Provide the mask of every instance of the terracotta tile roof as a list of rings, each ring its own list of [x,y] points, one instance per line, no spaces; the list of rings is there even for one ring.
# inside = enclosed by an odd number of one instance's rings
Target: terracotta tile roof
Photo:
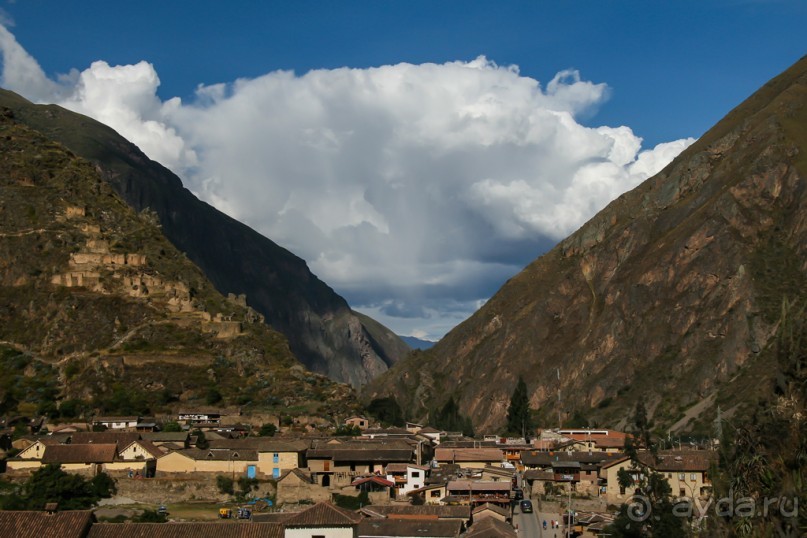
[[[212,536],[219,538],[283,538],[284,532],[282,525],[278,523],[264,522],[237,523],[227,522],[192,522],[170,523],[128,523],[116,524],[106,523],[93,525],[87,538],[198,538]]]
[[[356,486],[370,482],[383,486],[392,488],[396,485],[394,483],[379,476],[368,476],[364,477],[358,478],[351,483],[351,486]]]
[[[336,527],[355,526],[362,518],[359,514],[333,505],[327,502],[320,502],[309,508],[293,515],[284,521],[285,528],[304,527]]]
[[[290,475],[294,475],[306,483],[313,484],[314,482],[310,475],[307,474],[298,468],[294,468],[284,472],[277,480],[278,483],[284,480]]]
[[[472,513],[477,514],[482,511],[489,510],[494,512],[505,517],[510,517],[510,510],[508,510],[499,506],[488,503],[486,503],[473,509]]]
[[[709,469],[711,462],[717,460],[717,453],[710,451],[660,451],[654,460],[652,454],[645,452],[639,454],[639,461],[657,471],[662,472],[693,472],[706,471]]]
[[[71,435],[71,444],[106,444],[115,443],[122,448],[141,438],[141,434],[137,432],[76,432]]]
[[[389,473],[403,473],[407,472],[408,467],[424,471],[431,469],[427,466],[419,465],[408,463],[391,463],[386,466],[385,471]]]
[[[347,462],[351,461],[368,462],[408,462],[412,460],[414,455],[410,448],[401,449],[395,448],[375,448],[369,447],[356,449],[346,448],[329,448],[309,450],[307,453],[307,458],[314,459],[329,458],[336,462]]]
[[[205,449],[191,448],[175,451],[194,460],[231,461],[229,460],[242,461],[258,461],[258,452],[254,450]]]
[[[249,449],[256,450],[260,452],[302,452],[308,449],[310,445],[309,441],[294,439],[280,439],[269,437],[248,437],[239,439],[230,439],[212,440],[208,443],[210,448]]]
[[[465,535],[465,538],[517,538],[518,535],[510,524],[504,522],[492,517],[488,517],[474,523]]]
[[[101,416],[93,419],[93,423],[110,422],[108,423],[116,422],[114,423],[123,422],[136,422],[140,420],[140,416]]]
[[[166,453],[152,442],[140,439],[142,440],[134,441],[154,458],[158,458]],[[126,448],[127,448],[132,444],[121,447],[121,451]]]
[[[77,463],[109,463],[116,461],[118,452],[116,444],[71,444],[67,445],[53,445],[47,447],[41,461],[45,464],[58,463],[62,464]]]
[[[462,529],[462,522],[458,520],[436,519],[365,519],[358,524],[358,534],[360,538],[385,537],[442,537],[450,538],[459,536]]]
[[[511,485],[509,482],[501,481],[494,482],[488,481],[453,480],[448,482],[447,487],[448,491],[510,491]]]
[[[38,511],[0,511],[0,536],[19,538],[85,538],[94,520],[93,511],[66,511],[50,514]]]
[[[189,436],[189,432],[145,432],[140,434],[141,438],[153,442],[184,442],[188,440]]]
[[[443,519],[444,518],[470,520],[471,510],[470,506],[426,505],[410,505],[370,505],[362,509],[362,512],[369,511],[387,517],[397,514],[402,515],[411,515],[434,516]]]
[[[465,462],[476,461],[501,461],[504,457],[501,449],[497,448],[443,448],[442,446],[435,449],[435,459],[439,461]]]

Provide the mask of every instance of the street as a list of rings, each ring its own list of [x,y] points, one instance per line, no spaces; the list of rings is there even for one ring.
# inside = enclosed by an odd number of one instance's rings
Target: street
[[[518,533],[519,537],[532,538],[542,538],[539,521],[535,513],[521,513],[520,508],[516,507],[514,512],[513,519],[514,525],[517,525]],[[552,536],[551,534],[546,536]]]

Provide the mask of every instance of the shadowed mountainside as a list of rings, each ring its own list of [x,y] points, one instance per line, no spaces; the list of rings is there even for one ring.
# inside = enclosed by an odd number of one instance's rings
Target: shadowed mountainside
[[[615,200],[582,227],[505,284],[479,311],[443,338],[432,350],[414,353],[364,389],[364,398],[394,396],[413,418],[421,418],[453,396],[463,413],[471,417],[478,431],[498,431],[503,427],[510,397],[520,375],[527,383],[531,405],[543,426],[557,426],[559,412],[563,423],[608,425],[619,428],[638,400],[643,400],[658,430],[708,432],[720,406],[723,418],[747,412],[777,374],[773,348],[782,319],[804,310],[807,288],[807,58],[803,58],[744,102],[653,178]]]
[[[123,199],[138,212],[149,208],[157,214],[165,236],[198,266],[222,294],[246,295],[249,305],[265,316],[266,322],[288,338],[292,351],[309,369],[358,387],[384,371],[409,351],[408,346],[387,328],[352,311],[344,299],[309,271],[305,261],[246,226],[199,200],[183,186],[179,178],[160,164],[150,160],[136,147],[108,127],[92,119],[54,105],[35,105],[10,91],[0,90],[0,105],[12,109],[17,119],[63,144],[77,154],[97,164],[102,176]]]

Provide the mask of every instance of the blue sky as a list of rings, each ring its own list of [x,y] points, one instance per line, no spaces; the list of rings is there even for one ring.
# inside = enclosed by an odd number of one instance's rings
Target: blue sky
[[[315,272],[360,309],[401,333],[437,338],[467,316],[507,279],[615,197],[660,167],[765,82],[806,54],[807,2],[797,0],[474,2],[439,1],[305,2],[123,2],[23,1],[1,3],[5,25],[3,85],[40,102],[56,102],[107,122],[180,175],[192,191],[304,257]],[[21,77],[32,65],[41,69],[33,79]],[[565,160],[558,155],[581,152]]]

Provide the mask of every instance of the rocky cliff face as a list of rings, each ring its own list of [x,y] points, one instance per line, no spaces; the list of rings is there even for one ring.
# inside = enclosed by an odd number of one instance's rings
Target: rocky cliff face
[[[71,400],[106,411],[130,414],[169,409],[172,404],[252,405],[266,408],[296,406],[324,414],[349,412],[356,408],[352,389],[307,371],[293,356],[284,337],[263,323],[263,316],[248,306],[243,297],[220,295],[203,273],[164,237],[154,212],[135,212],[105,182],[97,167],[16,120],[12,110],[5,108],[0,115],[0,372],[0,414],[56,413],[56,401]],[[18,390],[20,385],[31,386],[31,390]]]
[[[707,430],[719,405],[725,418],[751,404],[776,370],[772,349],[781,318],[798,311],[807,294],[807,58],[803,59],[743,103],[656,176],[617,199],[576,232],[508,282],[485,306],[431,349],[404,361],[366,389],[367,398],[393,394],[415,416],[422,416],[453,394],[480,431],[495,431],[502,427],[510,397],[520,375],[524,377],[543,426],[575,421],[620,427],[637,400],[643,399],[659,429]]]
[[[390,331],[376,323],[372,327],[350,309],[346,301],[310,272],[304,261],[256,232],[196,198],[173,173],[149,159],[136,147],[102,124],[56,106],[36,106],[10,92],[0,90],[0,104],[13,110],[18,119],[64,144],[75,153],[96,163],[102,176],[123,199],[137,211],[149,209],[157,215],[166,237],[198,266],[222,294],[246,295],[248,304],[262,314],[268,324],[285,335],[295,355],[310,369],[358,387],[381,373],[409,351],[409,347]]]

